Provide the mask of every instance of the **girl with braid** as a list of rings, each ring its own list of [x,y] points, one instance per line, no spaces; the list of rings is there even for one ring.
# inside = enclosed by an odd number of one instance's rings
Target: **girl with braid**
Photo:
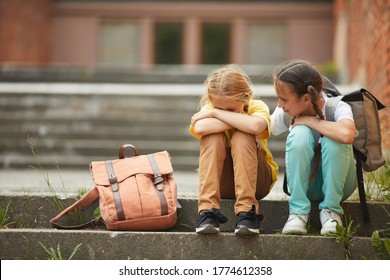
[[[305,61],[292,61],[280,65],[275,71],[273,76],[274,86],[278,99],[277,107],[271,117],[271,134],[278,135],[290,129],[286,142],[286,173],[291,195],[289,202],[289,217],[282,231],[285,234],[307,234],[306,225],[308,221],[312,201],[319,201],[320,219],[322,225],[321,234],[326,235],[332,232],[336,232],[336,223],[342,224],[340,216],[344,213],[340,203],[348,198],[356,188],[356,173],[352,145],[356,131],[351,108],[347,103],[341,101],[337,106],[334,116],[335,121],[328,121],[324,118],[326,105],[328,98],[322,89],[323,82],[321,74],[313,65]],[[291,120],[289,124],[286,120]]]

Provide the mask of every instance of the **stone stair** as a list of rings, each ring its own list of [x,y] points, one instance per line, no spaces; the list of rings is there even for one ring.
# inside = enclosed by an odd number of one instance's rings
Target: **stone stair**
[[[126,142],[136,146],[142,155],[166,149],[172,155],[172,163],[175,170],[196,170],[198,165],[199,142],[189,134],[188,127],[191,116],[195,112],[204,88],[202,84],[117,84],[97,83],[93,84],[67,83],[0,83],[0,130],[2,134],[0,141],[0,159],[1,169],[25,168],[38,162],[44,168],[55,168],[58,164],[59,168],[85,169],[91,161],[113,159],[117,157],[119,147]],[[284,164],[284,138],[272,136],[269,140],[269,147],[282,171]],[[272,113],[277,102],[271,85],[258,85],[253,89],[269,106]],[[37,149],[35,157],[32,153],[32,149],[27,142],[28,137]]]
[[[202,83],[205,74],[189,77],[168,76],[162,72],[155,75],[151,82],[147,76],[134,77],[133,84],[126,84],[128,77],[111,74],[111,83],[107,84],[107,78],[98,78],[82,81],[71,76],[48,82],[42,78],[42,73],[26,72],[20,77],[19,72],[0,74],[0,165],[3,170],[28,168],[38,162],[44,169],[55,167],[86,170],[91,161],[116,158],[120,146],[125,143],[133,143],[142,155],[166,149],[171,154],[174,171],[197,170],[199,143],[188,133],[188,123],[197,106],[200,97],[204,89]],[[345,247],[333,238],[319,236],[318,209],[313,205],[310,226],[310,236],[287,236],[279,234],[288,214],[288,201],[261,200],[261,213],[265,216],[260,235],[240,237],[233,234],[235,219],[232,200],[222,200],[222,211],[230,220],[222,226],[220,235],[199,235],[194,233],[197,199],[179,198],[183,208],[178,210],[178,222],[174,228],[161,232],[113,232],[100,227],[94,229],[65,231],[50,229],[49,220],[61,210],[55,206],[55,196],[40,196],[28,194],[13,196],[0,194],[0,208],[5,209],[10,202],[10,220],[20,221],[18,228],[0,229],[0,259],[47,259],[48,255],[38,243],[55,248],[59,245],[64,256],[68,256],[78,243],[83,243],[74,259],[169,259],[173,260],[210,259],[345,259]],[[357,234],[347,243],[353,259],[380,259],[381,257],[371,244],[370,237],[373,231],[387,228],[389,223],[390,203],[369,203],[371,224],[363,224],[359,203],[347,200],[343,205],[347,217],[353,220],[355,225],[360,225]],[[284,169],[284,135],[280,137],[271,136],[268,144],[277,163]],[[260,96],[269,106],[272,113],[276,104],[276,99],[271,85],[257,84],[254,88],[256,96]],[[26,142],[28,137],[37,149],[37,156],[33,156],[31,149]],[[84,211],[84,217],[88,218],[96,207],[96,203]],[[74,202],[75,198],[68,198],[60,201],[64,207]],[[47,76],[63,75],[57,72],[47,72]]]
[[[28,195],[16,196],[0,195],[0,206],[3,210],[9,204],[9,221],[19,221],[18,228],[0,229],[0,259],[4,260],[27,259],[45,259],[49,257],[38,242],[55,249],[59,244],[63,256],[69,256],[74,248],[81,243],[80,249],[73,259],[86,260],[141,260],[145,259],[154,260],[162,259],[167,260],[205,260],[209,259],[222,260],[306,260],[345,259],[345,245],[337,242],[335,238],[319,236],[319,222],[317,205],[313,205],[310,221],[309,235],[305,236],[281,235],[280,231],[288,215],[288,206],[287,201],[260,201],[261,212],[265,217],[261,227],[261,234],[254,236],[235,236],[233,232],[236,218],[233,212],[234,200],[222,200],[221,210],[229,219],[226,224],[221,225],[221,233],[217,235],[200,235],[195,233],[197,199],[179,198],[182,208],[178,210],[178,220],[175,227],[167,231],[145,232],[121,231],[108,231],[104,227],[82,230],[55,230],[50,227],[49,220],[60,212],[58,205],[68,206],[74,202],[75,198],[69,198],[57,200],[52,196],[32,196]],[[390,203],[368,203],[371,220],[369,224],[363,224],[360,206],[358,202],[348,201],[343,204],[346,216],[353,221],[353,227],[360,225],[355,236],[351,238],[347,245],[353,259],[382,259],[371,243],[371,235],[373,231],[387,228],[389,221]],[[90,219],[93,211],[98,206],[96,202],[83,211],[84,222]],[[75,224],[71,219],[63,219],[62,224]]]

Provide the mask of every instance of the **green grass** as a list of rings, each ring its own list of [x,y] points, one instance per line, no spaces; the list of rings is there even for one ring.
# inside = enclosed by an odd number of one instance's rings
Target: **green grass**
[[[15,220],[10,217],[9,213],[11,201],[4,207],[0,207],[0,227],[1,229],[13,227],[18,224],[18,221]]]
[[[34,165],[30,165],[30,167],[37,170],[42,173],[45,183],[49,190],[51,194],[52,202],[54,206],[58,211],[58,212],[62,212],[66,207],[63,203],[61,198],[60,198],[51,182],[49,174],[41,165],[39,161],[38,154],[38,149],[36,145],[30,136],[28,136],[26,141],[29,148],[33,156],[35,161]],[[76,210],[68,215],[77,223],[83,223],[85,220],[82,210]],[[78,189],[77,198],[78,200],[88,191],[84,188]],[[61,174],[60,176],[61,184],[65,199],[67,197],[66,192],[66,188],[62,179]],[[58,163],[55,168],[59,171],[60,169]]]
[[[386,239],[382,240],[380,235],[380,231],[374,231],[371,237],[371,243],[374,249],[381,259],[386,260],[390,260],[390,239]]]
[[[384,166],[373,172],[366,173],[366,182],[367,190],[371,196],[370,199],[378,201],[390,202],[390,162],[387,160]]]
[[[343,245],[345,253],[345,259],[347,260],[351,260],[352,258],[351,251],[350,253],[349,247],[349,243],[352,237],[355,236],[360,225],[354,226],[353,225],[353,220],[345,218],[345,222],[346,226],[344,226],[336,221],[337,222],[336,229],[336,233],[330,233],[326,236],[335,237],[337,243],[341,243]]]
[[[64,260],[60,249],[60,245],[58,243],[56,248],[51,247],[49,248],[40,242],[38,242],[45,251],[49,256],[48,260]],[[74,248],[71,254],[68,258],[65,259],[70,260],[75,256],[75,255],[78,251],[82,243],[80,243]]]
[[[364,183],[366,198],[368,200],[382,202],[390,202],[390,163],[387,159],[384,165],[378,169],[372,172],[364,172]],[[356,190],[352,196],[352,200],[359,200],[358,190]]]

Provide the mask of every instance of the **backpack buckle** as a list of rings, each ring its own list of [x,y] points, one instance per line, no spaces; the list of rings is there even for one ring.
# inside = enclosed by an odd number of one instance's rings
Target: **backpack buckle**
[[[116,176],[112,176],[110,175],[108,179],[110,184],[112,185],[117,183],[118,181]]]
[[[162,178],[161,174],[155,174],[154,177],[154,185],[156,186],[157,190],[161,191],[163,188],[163,176]]]

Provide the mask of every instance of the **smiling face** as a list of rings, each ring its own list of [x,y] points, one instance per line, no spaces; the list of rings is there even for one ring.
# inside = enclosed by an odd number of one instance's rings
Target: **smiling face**
[[[278,97],[278,101],[277,106],[283,109],[285,113],[292,117],[302,115],[311,115],[313,110],[309,99],[307,95],[299,96],[294,93],[290,85],[279,80],[279,81],[275,82],[275,87],[276,93]]]
[[[315,116],[317,115],[323,119],[323,115],[321,109],[325,103],[321,93],[322,91],[322,77],[319,71],[311,64],[305,61],[296,60],[291,62],[283,63],[276,68],[273,74],[273,78],[275,90],[278,97],[278,107],[280,107],[290,116]]]
[[[229,98],[226,97],[222,95],[220,96],[214,96],[211,101],[212,104],[214,108],[227,111],[239,113],[243,113],[244,111],[245,103],[246,105],[245,101],[239,101]]]

